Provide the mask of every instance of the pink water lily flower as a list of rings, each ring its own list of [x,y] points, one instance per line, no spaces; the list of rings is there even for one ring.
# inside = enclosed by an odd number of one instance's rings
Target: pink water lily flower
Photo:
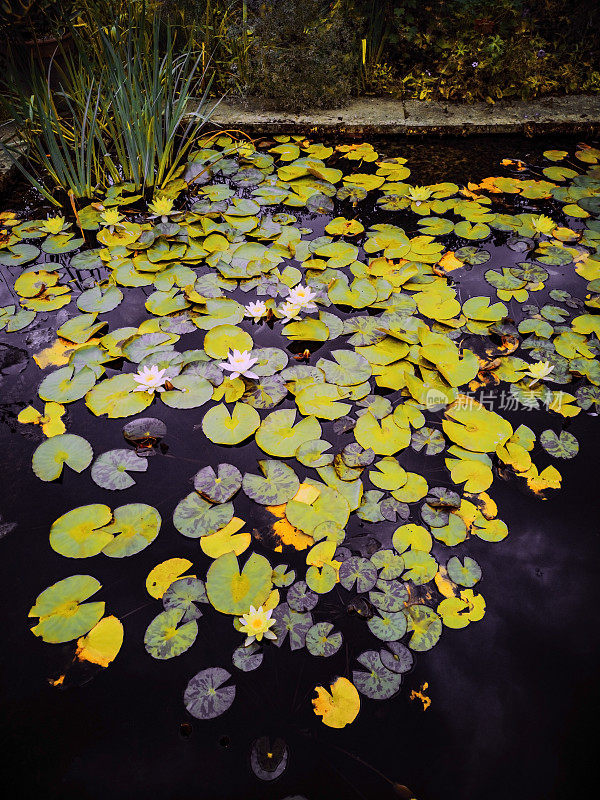
[[[165,375],[166,369],[160,370],[158,366],[154,365],[150,367],[143,367],[137,374],[133,375],[134,380],[139,384],[134,391],[142,391],[152,393],[156,391],[160,392],[164,391],[166,379]]]
[[[232,371],[229,377],[232,379],[242,376],[253,379],[257,379],[260,377],[250,369],[259,359],[250,357],[250,351],[240,351],[235,349],[228,352],[228,362],[220,362],[219,366],[224,370]]]

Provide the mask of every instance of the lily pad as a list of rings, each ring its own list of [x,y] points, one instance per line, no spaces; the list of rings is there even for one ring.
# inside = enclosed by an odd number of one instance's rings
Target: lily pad
[[[78,638],[86,634],[97,624],[104,614],[105,602],[84,603],[101,588],[100,581],[88,575],[75,575],[57,582],[42,592],[29,612],[28,617],[39,617],[38,624],[31,629],[33,634],[50,643],[64,643]]]
[[[91,469],[91,476],[95,483],[104,488],[111,490],[124,490],[136,484],[134,480],[128,473],[129,471],[138,472],[146,472],[148,465],[147,459],[138,457],[133,451],[125,449],[116,449],[104,453],[97,457]]]
[[[300,482],[292,468],[281,461],[273,460],[259,460],[258,463],[264,477],[248,473],[244,475],[242,487],[244,492],[254,501],[263,505],[280,505],[292,499],[298,490]]]
[[[144,635],[144,644],[147,652],[154,658],[161,660],[166,660],[180,655],[189,649],[195,641],[198,631],[197,621],[193,620],[182,622],[185,613],[184,609],[172,608],[158,614],[149,625]]]
[[[64,464],[76,472],[80,473],[88,467],[93,457],[93,450],[87,440],[77,435],[64,433],[50,438],[41,443],[33,454],[32,465],[33,470],[37,477],[44,481],[53,481],[61,476]]]
[[[228,671],[219,667],[213,667],[199,671],[189,682],[184,693],[184,703],[187,710],[195,718],[204,720],[216,718],[229,709],[235,699],[236,689],[234,685],[222,686],[232,677]]]

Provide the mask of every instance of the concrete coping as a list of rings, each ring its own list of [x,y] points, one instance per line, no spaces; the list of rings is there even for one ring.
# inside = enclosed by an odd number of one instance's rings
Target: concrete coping
[[[551,134],[594,134],[600,132],[600,95],[572,95],[563,97],[550,97],[527,101],[500,101],[494,104],[478,103],[468,105],[433,101],[404,101],[382,98],[359,98],[343,109],[306,111],[301,113],[264,111],[220,101],[209,123],[216,127],[245,130],[249,135],[303,134],[313,138],[327,135],[342,138],[377,136],[471,135],[516,134],[532,135]]]

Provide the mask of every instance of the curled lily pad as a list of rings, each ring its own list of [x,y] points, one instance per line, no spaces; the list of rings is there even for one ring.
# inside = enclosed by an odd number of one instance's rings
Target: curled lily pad
[[[575,436],[567,431],[561,431],[558,436],[554,431],[547,429],[540,434],[540,442],[545,450],[552,456],[556,458],[570,459],[576,456],[579,450],[579,444]]]
[[[136,445],[139,450],[149,449],[155,445],[166,435],[167,429],[166,425],[160,420],[156,418],[139,418],[127,423],[123,428],[123,434],[126,440]]]
[[[54,481],[62,474],[64,464],[79,473],[86,469],[92,461],[93,455],[92,448],[86,439],[74,434],[65,433],[50,438],[41,443],[33,454],[32,465],[33,470],[37,477],[44,481]]]
[[[156,659],[165,660],[178,656],[188,650],[192,645],[197,637],[198,629],[197,622],[193,620],[181,623],[186,610],[176,608],[172,608],[158,614],[149,625],[144,635],[144,644],[147,652]]]
[[[222,686],[232,677],[228,671],[219,667],[213,667],[199,671],[188,683],[184,693],[184,703],[188,712],[196,718],[204,720],[216,718],[229,709],[235,699],[236,689],[234,685]]]
[[[244,475],[242,487],[245,493],[256,502],[265,505],[279,505],[291,500],[297,492],[300,484],[298,479],[292,468],[283,462],[275,460],[259,460],[258,463],[264,477],[248,473]]]
[[[111,490],[123,490],[135,485],[135,481],[128,473],[129,471],[138,472],[143,472],[147,470],[148,464],[147,459],[138,457],[132,450],[122,449],[116,449],[104,453],[97,457],[92,466],[90,474],[95,483],[104,488]]]
[[[176,529],[185,536],[192,538],[197,538],[213,534],[225,527],[232,519],[234,512],[233,503],[225,503],[213,505],[201,497],[196,492],[192,492],[179,502],[173,514],[173,523]]]
[[[101,588],[100,581],[88,575],[75,575],[59,581],[46,589],[37,597],[36,602],[29,612],[28,617],[39,617],[38,624],[31,629],[34,635],[49,643],[62,643],[76,639],[86,634],[97,624],[104,614],[105,602],[84,603]]]
[[[194,487],[197,492],[201,494],[213,503],[223,503],[231,499],[236,493],[242,485],[242,476],[240,472],[234,465],[224,463],[217,465],[217,473],[210,464],[198,471],[194,477]]]

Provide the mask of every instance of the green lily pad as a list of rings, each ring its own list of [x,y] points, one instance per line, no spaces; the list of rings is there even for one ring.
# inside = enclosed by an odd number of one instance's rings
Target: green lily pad
[[[229,709],[235,699],[236,689],[234,685],[222,686],[225,682],[231,678],[231,674],[225,669],[218,667],[213,667],[199,671],[188,683],[184,693],[184,703],[187,710],[194,718],[205,720],[216,718]]]
[[[189,538],[197,538],[210,535],[225,527],[233,519],[234,508],[232,503],[223,503],[212,505],[201,497],[196,492],[192,492],[178,503],[173,514],[173,524],[178,531]]]
[[[322,622],[314,625],[309,629],[306,635],[306,648],[313,656],[329,657],[335,654],[340,648],[342,644],[342,634],[339,632],[332,633],[333,628],[333,624],[328,622]]]
[[[146,472],[148,465],[147,459],[138,457],[133,451],[125,449],[116,449],[104,453],[97,457],[90,472],[93,481],[103,488],[111,490],[124,490],[136,484],[134,480],[127,471],[140,472]]]
[[[93,457],[93,450],[89,443],[82,437],[72,434],[62,434],[52,437],[41,443],[33,454],[32,465],[33,470],[37,477],[44,481],[53,481],[61,476],[65,462],[73,471],[80,473],[88,467]]]
[[[276,460],[259,460],[258,463],[264,477],[248,473],[244,475],[242,486],[244,492],[254,501],[263,505],[280,505],[292,499],[298,490],[300,482],[293,469],[284,463]]]
[[[61,516],[52,524],[50,532],[50,545],[53,550],[66,557],[75,558],[87,558],[98,554],[113,540],[113,534],[107,531],[106,526],[112,521],[112,512],[108,506],[100,504],[90,504],[75,508]]]
[[[270,455],[278,457],[290,457],[294,455],[299,447],[307,441],[320,439],[321,433],[321,426],[313,415],[303,418],[295,425],[296,413],[295,409],[283,409],[271,413],[263,420],[255,435],[257,445],[264,451]]]
[[[203,614],[197,606],[198,603],[208,603],[204,582],[193,576],[187,576],[173,581],[163,595],[162,599],[164,610],[175,609],[179,609],[184,611],[181,621],[183,623],[193,619],[199,619]]]
[[[139,553],[155,540],[158,535],[161,525],[161,516],[155,508],[143,503],[132,503],[115,508],[113,521],[102,530],[114,537],[101,551],[107,556],[117,558],[127,557]]]
[[[91,390],[97,380],[94,372],[86,367],[75,373],[74,367],[66,366],[52,372],[43,380],[38,390],[39,397],[45,401],[51,401],[63,404],[73,402],[81,398]]]
[[[396,641],[400,639],[406,631],[406,617],[402,611],[388,611],[380,610],[380,615],[373,616],[367,623],[370,630],[377,638],[383,641]]]
[[[210,464],[198,471],[194,477],[194,487],[197,492],[201,494],[213,503],[224,503],[232,498],[237,492],[242,484],[242,476],[240,472],[234,465],[224,463],[217,466],[217,473]]]
[[[356,658],[362,666],[366,667],[368,671],[354,670],[352,674],[352,681],[360,693],[371,699],[378,700],[390,699],[399,691],[402,679],[401,674],[391,671],[384,666],[378,651],[366,651]]]
[[[257,411],[251,406],[242,402],[236,402],[231,414],[224,403],[213,406],[204,414],[202,421],[202,429],[206,437],[217,444],[230,445],[239,444],[253,434],[260,425],[260,417]]]
[[[407,620],[407,631],[412,634],[410,639],[408,645],[412,650],[420,652],[430,650],[438,641],[442,632],[442,621],[437,613],[427,606],[420,604],[415,604],[407,607],[404,612]]]
[[[74,640],[86,634],[97,624],[104,614],[105,602],[83,603],[101,588],[101,582],[89,575],[75,575],[59,581],[46,589],[37,597],[35,605],[29,611],[28,617],[39,617],[39,623],[31,629],[34,635],[49,643],[62,643]]]
[[[547,429],[540,434],[540,442],[545,450],[552,456],[556,458],[570,459],[576,456],[579,450],[579,443],[574,435],[566,431],[561,431],[558,436],[554,431]]]
[[[383,648],[379,653],[383,665],[392,672],[403,674],[411,670],[414,662],[414,657],[407,646],[399,642],[391,642],[387,643],[387,649]]]
[[[253,642],[249,645],[236,648],[232,655],[232,662],[237,668],[244,672],[252,671],[260,667],[263,661],[263,653],[260,646],[257,642]]]
[[[144,645],[147,652],[155,659],[166,660],[180,655],[188,650],[197,638],[198,626],[196,620],[191,620],[181,623],[186,610],[178,608],[171,608],[160,613],[153,619],[146,630],[144,638]]]
[[[454,555],[448,562],[446,566],[448,575],[453,582],[463,587],[471,588],[481,579],[482,573],[478,563],[472,558],[465,556],[463,563]]]
[[[339,576],[340,582],[345,589],[349,590],[356,586],[357,593],[362,593],[370,591],[377,581],[377,569],[369,559],[356,556],[353,556],[342,563],[339,572]]]
[[[153,402],[153,395],[144,391],[135,391],[138,385],[131,374],[120,374],[100,382],[87,392],[85,401],[87,406],[96,416],[107,415],[109,419],[120,418],[135,415],[146,409]],[[86,370],[82,370],[80,375]]]
[[[212,384],[205,378],[194,375],[179,375],[172,378],[170,382],[173,386],[175,390],[168,390],[160,393],[161,400],[169,407],[182,409],[197,408],[205,404],[212,396],[214,390]]]
[[[267,559],[255,553],[251,554],[240,572],[237,558],[233,552],[229,552],[216,559],[208,570],[206,581],[206,590],[209,601],[216,609],[222,613],[240,616],[248,611],[251,605],[258,609],[265,601],[272,590],[272,569]]]

